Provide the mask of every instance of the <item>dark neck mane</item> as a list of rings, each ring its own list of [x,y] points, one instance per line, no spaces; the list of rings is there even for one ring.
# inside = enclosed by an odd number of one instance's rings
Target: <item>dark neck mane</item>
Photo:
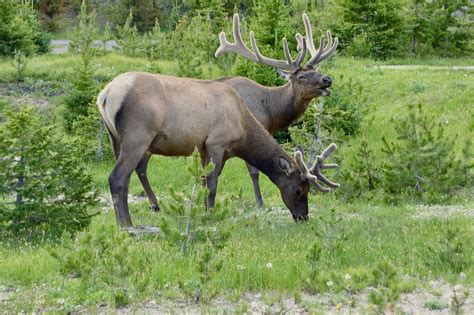
[[[245,130],[247,130],[246,137],[236,153],[236,155],[255,167],[270,178],[277,186],[282,176],[285,176],[278,166],[279,157],[282,156],[291,161],[291,157],[285,152],[277,142],[256,120],[253,116],[246,118],[246,125]]]

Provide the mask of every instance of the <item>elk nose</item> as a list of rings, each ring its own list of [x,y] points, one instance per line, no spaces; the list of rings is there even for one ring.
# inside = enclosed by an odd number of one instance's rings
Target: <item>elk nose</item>
[[[331,77],[327,76],[324,76],[322,80],[324,84],[328,85],[326,86],[331,86],[332,82],[332,81]]]

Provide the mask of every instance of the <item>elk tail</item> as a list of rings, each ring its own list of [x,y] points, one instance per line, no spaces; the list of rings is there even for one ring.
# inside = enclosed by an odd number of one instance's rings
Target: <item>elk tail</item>
[[[107,112],[106,105],[107,98],[109,90],[109,85],[107,85],[98,95],[96,104],[98,105],[99,111],[106,126],[111,136],[117,139],[118,138],[118,134],[113,122],[112,121]]]

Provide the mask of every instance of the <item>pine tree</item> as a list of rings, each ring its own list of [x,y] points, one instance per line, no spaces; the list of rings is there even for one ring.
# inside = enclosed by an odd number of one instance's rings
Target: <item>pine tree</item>
[[[456,153],[454,149],[456,138],[445,136],[442,124],[435,122],[434,118],[423,111],[423,107],[420,103],[418,106],[410,105],[408,115],[400,120],[392,120],[397,136],[396,141],[391,141],[384,136],[382,139],[384,146],[382,151],[385,155],[385,159],[382,165],[383,183],[384,189],[394,197],[408,195],[420,200],[433,201],[443,201],[449,198],[453,193],[462,188],[464,174],[460,172],[460,162],[456,157]]]
[[[341,37],[346,39],[351,51],[357,50],[362,51],[366,50],[369,56],[377,58],[386,58],[394,55],[398,53],[403,45],[401,45],[404,34],[401,12],[402,0],[339,0],[340,13],[344,22],[341,26]],[[343,41],[342,47],[346,46]]]
[[[52,125],[46,125],[42,123],[36,111],[32,108],[24,108],[16,113],[7,110],[6,114],[8,121],[0,126],[0,193],[0,235],[5,236],[12,235],[16,237],[58,237],[64,232],[73,233],[85,227],[90,223],[91,215],[87,208],[96,204],[96,194],[93,190],[92,183],[92,178],[81,165],[79,153],[75,145],[66,141],[59,135],[55,133]]]

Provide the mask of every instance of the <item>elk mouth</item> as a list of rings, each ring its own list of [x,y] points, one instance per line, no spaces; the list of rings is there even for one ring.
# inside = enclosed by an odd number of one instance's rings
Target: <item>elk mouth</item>
[[[322,96],[328,96],[332,93],[331,92],[330,86],[324,86],[326,87],[319,88],[320,94]]]

